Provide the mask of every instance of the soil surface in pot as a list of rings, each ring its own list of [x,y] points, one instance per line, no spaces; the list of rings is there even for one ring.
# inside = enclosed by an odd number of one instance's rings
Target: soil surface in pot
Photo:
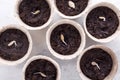
[[[112,69],[113,63],[111,56],[105,51],[99,48],[94,48],[92,49],[91,49],[86,52],[85,53],[82,57],[80,63],[80,65],[81,69],[85,76],[86,76],[93,80],[102,80],[107,76],[108,76]]]
[[[60,24],[62,25],[58,25],[52,32],[50,38],[50,42],[51,46],[53,49],[54,50],[58,53],[62,55],[69,55],[73,54],[77,51],[80,46],[81,42],[81,36],[79,32],[73,25],[69,24]]]
[[[25,74],[25,80],[56,80],[57,76],[57,69],[50,61],[43,59],[37,59],[39,60],[35,60],[30,63],[26,69]]]
[[[34,27],[42,26],[43,25],[47,22],[50,17],[51,11],[50,7],[46,0],[22,0],[22,1],[19,6],[19,15],[22,21],[28,25]]]
[[[25,33],[17,29],[8,29],[4,31],[5,32],[0,33],[0,57],[6,60],[10,61],[14,61],[19,59],[23,57],[25,57],[23,56],[27,53],[29,46],[29,42],[27,37]]]
[[[92,10],[88,15],[86,21],[86,26],[89,33],[96,38],[101,39],[106,38],[110,36],[114,33],[115,33],[119,25],[119,20],[115,12],[111,9],[107,7],[101,6],[102,7],[98,7]]]
[[[68,16],[74,16],[79,14],[83,11],[84,11],[88,4],[88,1],[90,0],[56,0],[56,5],[59,11],[64,14]]]

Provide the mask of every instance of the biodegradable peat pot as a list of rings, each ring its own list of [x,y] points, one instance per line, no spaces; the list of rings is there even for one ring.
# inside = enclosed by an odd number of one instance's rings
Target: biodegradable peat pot
[[[95,45],[91,46],[83,51],[80,55],[77,62],[77,68],[79,73],[82,80],[113,80],[113,78],[115,75],[117,71],[118,67],[118,62],[116,57],[114,53],[110,48],[100,45]]]
[[[9,26],[5,26],[0,29],[0,63],[6,64],[9,65],[16,65],[23,62],[24,61],[28,58],[31,52],[32,48],[32,40],[30,35],[28,31],[23,27],[15,25],[7,25]]]
[[[64,19],[62,20],[61,20],[52,25],[48,30],[46,36],[46,40],[49,51],[56,57],[63,60],[67,60],[72,59],[78,56],[84,48],[85,46],[86,41],[85,34],[83,30],[81,24],[80,26],[77,22],[70,20]]]
[[[16,13],[15,15],[18,20],[18,22],[26,28],[30,30],[39,30],[44,28],[48,26],[52,20],[53,12],[54,12],[53,10],[52,1],[48,0],[17,0],[17,3],[15,9],[15,13]]]
[[[40,56],[35,56],[29,59],[25,65],[24,64],[23,71],[23,80],[60,80],[61,75],[61,71],[59,66],[57,62],[50,58],[45,56],[39,55]]]
[[[89,37],[95,41],[102,43],[110,42],[111,41],[116,37],[119,35],[120,31],[120,14],[119,9],[118,9],[113,5],[109,3],[105,2],[100,2],[102,3],[95,4],[94,6],[90,7],[89,8],[85,17],[84,24],[85,31]]]
[[[85,12],[87,8],[90,3],[90,0],[76,0],[78,1],[72,0],[54,0],[54,6],[59,15],[63,17],[63,18],[72,19],[78,18],[85,13]]]

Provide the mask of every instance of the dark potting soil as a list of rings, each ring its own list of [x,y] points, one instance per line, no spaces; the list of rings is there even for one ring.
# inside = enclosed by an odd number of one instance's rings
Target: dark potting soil
[[[57,76],[57,68],[50,62],[46,60],[42,59],[37,59],[39,60],[35,60],[30,63],[26,69],[25,74],[25,80],[56,80]]]
[[[5,32],[0,33],[0,57],[6,60],[13,61],[17,60],[21,58],[27,53],[29,45],[29,42],[27,37],[26,34],[21,31],[17,29],[8,29],[4,31]]]
[[[90,50],[89,50],[86,52],[85,53],[82,57],[80,62],[80,66],[83,73],[88,77],[93,80],[102,80],[107,76],[108,76],[111,71],[113,64],[113,62],[111,56],[105,51],[99,48],[94,48]],[[92,62],[96,62],[98,64],[99,68],[95,65],[92,65]]]
[[[56,5],[59,11],[64,14],[68,16],[74,16],[79,14],[83,11],[84,11],[88,4],[88,1],[90,0],[56,0]],[[71,1],[75,4],[75,8],[69,6],[69,1]]]
[[[35,27],[41,26],[45,24],[48,20],[50,18],[51,10],[49,6],[49,5],[46,0],[22,0],[22,1],[19,6],[19,15],[23,22],[30,26]]]
[[[114,33],[115,33],[115,32],[117,29],[119,24],[119,20],[115,12],[111,9],[107,7],[101,6],[102,7],[98,7],[92,10],[88,15],[86,20],[86,24],[88,32],[93,36],[99,39],[106,38],[110,36]]]
[[[81,36],[79,32],[73,25],[69,24],[60,24],[62,25],[58,25],[52,32],[50,38],[51,47],[58,53],[62,55],[70,55],[76,52],[78,49],[81,43]],[[63,40],[60,38],[64,38],[64,40]]]

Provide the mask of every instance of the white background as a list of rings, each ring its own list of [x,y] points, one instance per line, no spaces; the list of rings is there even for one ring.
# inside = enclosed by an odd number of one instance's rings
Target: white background
[[[81,80],[77,71],[76,66],[77,58],[72,60],[67,61],[63,61],[56,58],[48,51],[45,40],[45,37],[47,29],[46,27],[45,29],[36,31],[30,31],[31,35],[33,39],[33,49],[30,57],[32,57],[34,55],[45,55],[50,57],[54,59],[59,63],[62,70],[62,73],[61,80]],[[0,27],[11,24],[15,24],[19,25],[18,24],[14,16],[14,12],[16,0],[0,0]],[[22,68],[25,63],[25,62],[21,64],[20,64],[17,66],[8,66],[1,64],[0,65],[0,80],[22,80],[22,74],[23,76],[22,69]],[[103,44],[104,45],[105,45],[111,48],[115,53],[118,59],[119,65],[120,67],[120,39],[119,35],[116,39],[109,43]],[[120,11],[120,0],[91,0],[93,5],[94,4],[95,4],[102,1],[106,1],[110,2],[118,7]],[[93,41],[87,37],[87,42],[86,47],[87,47],[94,44],[100,44]],[[61,18],[55,11],[55,14],[53,20],[51,24],[61,19]],[[120,69],[119,67],[117,74],[114,79],[115,80],[119,80],[120,78]],[[82,25],[83,21],[84,16],[83,18],[83,16],[81,17],[80,18],[75,20],[76,21]],[[48,28],[50,26],[49,24]]]

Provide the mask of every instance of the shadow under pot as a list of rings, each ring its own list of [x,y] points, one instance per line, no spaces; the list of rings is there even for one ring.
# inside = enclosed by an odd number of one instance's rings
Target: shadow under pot
[[[61,73],[60,72],[60,67],[59,66],[55,61],[48,57],[44,56],[36,56],[32,57],[32,58],[28,60],[23,69],[24,75],[24,79],[22,80],[60,80]]]
[[[82,54],[80,56],[78,60],[78,61],[77,65],[80,76],[82,79],[83,80],[112,80],[117,71],[118,65],[117,59],[113,51],[110,49],[104,46],[100,45],[95,45],[93,46],[92,46],[84,50]]]
[[[109,42],[115,38],[117,35],[118,37],[118,33],[120,33],[120,17],[119,19],[120,14],[118,9],[113,5],[109,3],[101,2],[103,3],[96,4],[95,6],[91,7],[87,14],[86,18],[85,19],[85,25],[84,23],[85,27],[85,30],[89,37],[98,42]]]
[[[27,29],[33,30],[42,29],[48,26],[51,21],[52,11],[53,13],[52,9],[53,11],[51,4],[52,3],[48,0],[18,0],[17,5],[17,18],[18,18],[20,23],[24,25]]]
[[[0,62],[8,65],[16,65],[22,62],[26,59],[27,59],[29,55],[31,52],[32,46],[32,42],[31,37],[28,31],[26,30],[22,27],[14,25],[10,25],[8,26],[2,27],[0,31]]]
[[[60,15],[61,16],[65,18],[72,19],[80,17],[85,11],[87,7],[89,4],[90,0],[55,0],[54,5],[55,3],[55,7],[58,12]]]
[[[75,57],[79,55],[80,52],[84,49],[85,43],[85,35],[83,30],[81,26],[76,22],[69,20],[62,20],[55,23],[55,24],[51,26],[47,33],[47,44],[50,51],[53,55],[60,59],[66,60],[75,58]]]

